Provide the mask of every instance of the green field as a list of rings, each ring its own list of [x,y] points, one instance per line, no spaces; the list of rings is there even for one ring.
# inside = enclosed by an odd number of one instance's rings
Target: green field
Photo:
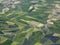
[[[0,45],[60,45],[60,0],[15,0],[11,2],[7,1],[8,0],[3,0],[1,4],[0,2]]]

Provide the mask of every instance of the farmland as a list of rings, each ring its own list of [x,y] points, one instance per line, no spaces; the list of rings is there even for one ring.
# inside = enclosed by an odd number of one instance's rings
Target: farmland
[[[0,45],[56,45],[54,44],[58,45],[59,44],[60,45],[60,0],[1,0],[0,3]]]

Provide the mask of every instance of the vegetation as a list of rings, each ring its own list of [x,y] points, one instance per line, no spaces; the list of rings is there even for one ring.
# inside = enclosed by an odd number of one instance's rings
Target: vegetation
[[[6,4],[4,4],[5,3],[1,3],[0,6],[0,45],[50,45],[57,44],[58,45],[59,44],[60,45],[60,11],[59,13],[60,9],[60,5],[59,7],[60,3],[59,2],[60,0],[55,1],[57,0],[16,0],[18,1],[15,0],[16,2],[11,4],[12,5],[16,8],[12,8],[12,6],[10,7],[9,8],[10,4],[9,6],[8,4],[10,3],[7,3],[7,6],[8,5],[7,7],[4,7],[4,5],[6,6]],[[4,2],[7,0],[3,0]],[[17,2],[18,4],[15,3]],[[19,2],[21,3],[18,3]]]

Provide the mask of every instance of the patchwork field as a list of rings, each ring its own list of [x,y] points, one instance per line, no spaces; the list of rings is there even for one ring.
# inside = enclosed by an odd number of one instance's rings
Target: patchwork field
[[[0,0],[0,45],[60,45],[60,0]]]

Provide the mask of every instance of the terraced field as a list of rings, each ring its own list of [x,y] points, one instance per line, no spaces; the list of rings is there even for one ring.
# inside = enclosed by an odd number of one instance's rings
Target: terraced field
[[[10,1],[12,2],[6,1],[8,0],[3,0],[1,4],[0,2],[0,45],[60,45],[60,0],[13,0],[15,1],[11,0]]]

